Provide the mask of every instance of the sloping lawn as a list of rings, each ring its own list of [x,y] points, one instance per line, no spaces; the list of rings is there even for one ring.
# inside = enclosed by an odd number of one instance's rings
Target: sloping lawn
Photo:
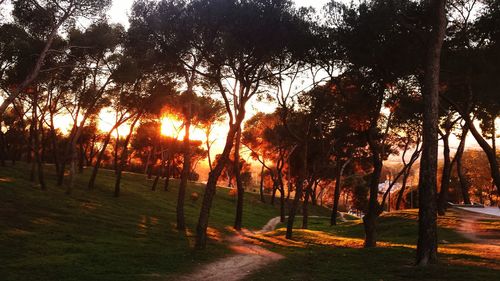
[[[74,192],[67,196],[63,187],[56,187],[52,166],[47,166],[48,191],[42,191],[29,180],[29,171],[27,163],[19,163],[14,166],[0,167],[0,261],[0,280],[144,280],[189,271],[199,264],[214,260],[230,253],[223,240],[234,220],[235,198],[229,196],[226,189],[218,189],[210,217],[210,229],[211,239],[205,251],[198,252],[193,250],[194,234],[203,192],[203,185],[191,184],[188,188],[185,213],[188,228],[187,233],[179,233],[175,228],[175,212],[178,182],[172,179],[170,190],[165,192],[161,183],[157,192],[151,191],[151,183],[143,175],[124,173],[121,198],[113,198],[114,171],[100,170],[95,191],[86,191],[89,170],[78,176]],[[279,207],[261,203],[256,194],[246,193],[243,226],[252,229],[259,229],[271,218],[279,215]],[[327,216],[328,210],[315,207],[311,212]],[[189,199],[191,192],[198,192],[200,196],[196,203]]]
[[[439,218],[439,252],[440,264],[424,268],[414,267],[417,229],[417,210],[410,210],[385,214],[381,217],[378,224],[378,248],[363,249],[363,240],[364,234],[361,220],[349,220],[333,227],[329,225],[329,220],[321,218],[310,218],[309,225],[309,230],[294,230],[294,237],[292,241],[284,239],[285,229],[280,228],[273,232],[252,236],[254,242],[271,248],[275,251],[285,255],[286,259],[277,262],[250,276],[247,280],[364,280],[497,280],[500,275],[500,265],[498,249],[486,244],[473,243],[455,231],[460,215],[451,210],[446,217]],[[300,227],[300,221],[295,225]],[[488,221],[490,225],[494,222]]]

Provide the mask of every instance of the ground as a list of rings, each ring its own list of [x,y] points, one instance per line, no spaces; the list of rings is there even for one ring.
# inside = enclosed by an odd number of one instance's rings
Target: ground
[[[245,194],[244,230],[236,233],[232,228],[235,200],[223,189],[218,190],[211,215],[210,234],[211,238],[206,251],[193,251],[193,233],[201,200],[194,202],[187,198],[186,204],[187,232],[182,234],[175,230],[175,207],[178,182],[173,180],[170,191],[150,191],[151,182],[142,175],[126,173],[121,198],[112,198],[113,171],[100,171],[96,190],[91,192],[84,190],[88,171],[79,177],[77,187],[72,195],[66,196],[62,188],[55,187],[53,174],[49,168],[49,190],[44,192],[29,182],[28,167],[21,162],[17,167],[0,167],[0,277],[4,280],[260,280],[496,280],[500,273],[499,241],[500,221],[495,217],[458,210],[450,210],[445,217],[439,218],[439,264],[424,268],[413,266],[417,228],[416,221],[416,210],[394,212],[381,216],[378,225],[378,248],[362,249],[363,228],[360,219],[347,215],[335,227],[329,226],[328,209],[314,207],[311,213],[317,216],[309,219],[310,230],[295,229],[293,241],[284,239],[284,228],[276,217],[279,207],[261,203],[256,194]],[[190,184],[188,192],[202,192],[202,185]],[[296,227],[300,228],[301,218],[297,217]]]
[[[378,226],[378,248],[364,249],[362,225],[360,220],[350,220],[335,227],[330,227],[327,219],[312,219],[309,230],[296,230],[293,242],[284,239],[285,229],[281,228],[273,232],[253,235],[251,239],[284,255],[285,259],[277,262],[247,277],[248,280],[268,280],[272,274],[272,281],[285,280],[496,280],[500,274],[500,222],[498,218],[485,215],[480,215],[458,210],[449,210],[446,216],[439,218],[439,264],[423,268],[414,266],[417,225],[417,209],[387,213],[380,218]],[[471,238],[470,233],[476,235]]]
[[[74,191],[69,197],[64,192],[64,188],[55,187],[55,176],[50,165],[47,169],[48,191],[43,191],[29,181],[29,167],[24,163],[19,163],[14,166],[0,167],[0,280],[147,280],[188,273],[201,265],[231,254],[232,250],[223,239],[234,234],[230,227],[234,223],[235,198],[228,195],[227,189],[218,189],[210,216],[210,240],[205,251],[193,251],[194,233],[202,197],[193,203],[189,195],[193,192],[202,193],[202,185],[193,183],[188,186],[186,202],[186,221],[188,228],[186,233],[180,233],[175,229],[178,180],[173,180],[169,191],[163,191],[163,182],[158,183],[158,191],[151,191],[151,183],[143,175],[124,173],[121,198],[113,198],[114,172],[107,170],[100,170],[95,190],[90,192],[85,189],[89,175],[88,169],[78,177]],[[261,203],[257,194],[246,193],[243,226],[251,230],[258,230],[271,218],[279,214],[279,207]],[[329,210],[322,208],[312,208],[314,214],[329,215]]]

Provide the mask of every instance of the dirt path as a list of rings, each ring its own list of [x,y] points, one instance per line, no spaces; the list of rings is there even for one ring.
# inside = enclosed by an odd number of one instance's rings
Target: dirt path
[[[483,214],[460,210],[456,212],[460,213],[460,223],[457,228],[457,231],[465,237],[475,243],[482,244],[490,245],[500,247],[500,230],[497,226],[498,224],[499,218],[494,216]]]
[[[203,266],[194,272],[184,276],[177,280],[186,281],[198,280],[211,281],[234,281],[241,280],[249,274],[271,263],[285,258],[281,255],[270,251],[260,246],[245,241],[244,236],[250,231],[244,230],[225,240],[230,244],[230,247],[236,254],[227,257]],[[273,231],[280,222],[279,216],[269,220],[258,233]],[[343,214],[341,212],[340,220],[345,221]],[[311,218],[324,218],[317,216],[308,216]]]
[[[245,276],[271,263],[284,258],[284,256],[270,251],[262,247],[245,241],[244,237],[248,230],[246,230],[235,234],[226,240],[230,247],[236,254],[227,257],[203,266],[194,272],[177,279],[184,281],[200,280],[209,281],[233,281],[242,280]],[[270,220],[259,232],[263,232],[272,231],[280,221],[280,216]]]

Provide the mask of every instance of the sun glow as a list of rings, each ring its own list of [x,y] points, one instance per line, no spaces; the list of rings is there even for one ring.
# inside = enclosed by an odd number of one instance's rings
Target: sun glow
[[[181,141],[184,137],[185,133],[183,122],[179,120],[174,116],[165,115],[161,119],[161,135],[166,136],[172,137]],[[206,135],[204,129],[198,127],[192,126],[190,130],[190,140],[206,141]]]
[[[108,110],[104,109],[99,113],[98,122],[98,129],[102,132],[108,132],[112,130],[115,124],[117,117],[115,112],[111,110]],[[126,123],[121,125],[120,125],[117,130],[115,128],[114,132],[119,134],[117,135],[126,135],[129,133],[130,129],[130,124]]]

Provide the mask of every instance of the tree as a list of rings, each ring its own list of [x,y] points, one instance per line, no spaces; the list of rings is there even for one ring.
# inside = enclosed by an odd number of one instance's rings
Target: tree
[[[73,48],[67,55],[66,64],[70,66],[65,74],[70,86],[63,89],[70,93],[72,101],[67,106],[68,112],[73,119],[73,124],[65,150],[61,165],[60,172],[58,176],[58,185],[62,185],[64,176],[65,165],[69,159],[70,169],[70,181],[67,187],[67,193],[71,193],[77,169],[78,152],[76,146],[86,124],[90,117],[99,113],[101,108],[108,104],[107,93],[118,93],[112,89],[117,84],[113,84],[114,72],[118,68],[120,54],[124,32],[123,27],[118,25],[110,25],[106,22],[92,25],[84,31],[73,29],[70,33],[70,44],[77,46],[81,46],[83,48]]]
[[[231,152],[234,151],[234,163],[239,163],[239,154],[241,134],[241,126],[246,114],[245,106],[250,99],[259,94],[262,86],[271,82],[276,75],[275,63],[280,62],[279,58],[290,57],[294,50],[291,45],[298,34],[304,34],[304,21],[295,12],[291,2],[283,0],[270,2],[264,1],[195,1],[193,7],[198,13],[197,18],[207,25],[200,37],[217,35],[216,39],[208,40],[215,45],[204,46],[211,51],[206,59],[209,72],[204,74],[219,93],[224,101],[229,121],[229,130],[226,138],[226,142],[220,160],[209,175],[198,222],[197,231],[196,248],[200,249],[205,247],[207,238],[206,232],[210,210],[215,192],[217,181]],[[243,199],[244,188],[238,170],[239,166],[235,164],[238,194],[234,228],[240,229],[242,225]]]
[[[365,247],[372,247],[376,245],[376,226],[378,217],[382,211],[382,207],[378,201],[378,187],[384,160],[391,153],[389,133],[392,123],[392,114],[384,114],[383,109],[387,100],[400,81],[410,80],[417,74],[420,63],[418,59],[421,50],[417,47],[421,44],[411,29],[416,25],[421,28],[419,21],[421,14],[418,3],[409,1],[390,1],[381,0],[377,1],[364,2],[357,6],[346,7],[333,2],[329,6],[328,22],[335,24],[333,30],[326,33],[328,38],[336,44],[337,50],[332,50],[333,55],[319,58],[323,65],[341,65],[345,84],[350,86],[345,88],[347,93],[352,92],[364,101],[356,103],[351,119],[351,123],[357,123],[356,130],[363,135],[370,151],[372,169],[371,178],[369,182],[370,190],[369,209],[363,219],[365,230]],[[417,23],[408,23],[406,20],[410,14]],[[365,108],[361,109],[365,104],[370,104]]]
[[[441,50],[443,43],[446,30],[446,19],[445,0],[426,1],[426,9],[429,23],[432,28],[427,39],[427,50],[424,67],[424,74],[422,88],[422,93],[424,105],[423,118],[422,153],[420,165],[419,184],[419,230],[416,261],[417,265],[423,266],[437,262],[437,230],[436,181],[437,173],[438,133],[439,85],[440,64]]]
[[[24,79],[18,84],[14,86],[0,106],[0,119],[9,105],[22,93],[23,93],[37,77],[45,62],[46,57],[52,45],[58,34],[60,28],[72,18],[99,16],[110,4],[111,0],[85,0],[79,1],[69,0],[53,1],[45,0],[39,1],[18,0],[13,1],[14,7],[13,15],[18,23],[26,28],[26,32],[30,33],[32,37],[39,38],[44,44],[38,54],[36,61]]]
[[[497,64],[492,62],[500,57],[498,31],[499,23],[497,19],[500,12],[498,1],[485,1],[484,13],[473,21],[474,17],[468,16],[474,13],[476,1],[465,1],[461,2],[450,2],[455,14],[462,15],[458,20],[453,19],[450,39],[445,54],[445,65],[451,74],[446,76],[447,80],[445,91],[440,95],[444,101],[460,114],[466,124],[468,129],[487,156],[490,166],[491,177],[495,183],[498,192],[500,192],[500,167],[496,156],[495,131],[494,121],[498,118],[500,110],[498,103],[498,83],[494,82],[500,70]],[[480,121],[481,132],[474,123],[474,118]],[[491,138],[491,144],[487,141]]]

